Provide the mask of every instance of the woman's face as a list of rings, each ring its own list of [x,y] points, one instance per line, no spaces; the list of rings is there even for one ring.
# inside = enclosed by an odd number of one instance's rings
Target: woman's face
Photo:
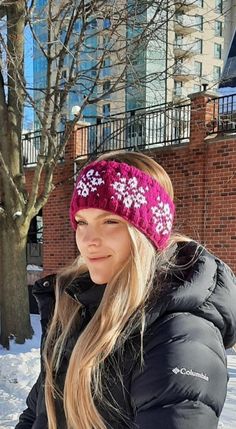
[[[131,242],[127,222],[119,216],[100,209],[91,208],[81,210],[74,216],[77,222],[76,239],[77,246],[88,268],[92,281],[98,284],[104,284],[108,283],[127,261],[131,253]]]

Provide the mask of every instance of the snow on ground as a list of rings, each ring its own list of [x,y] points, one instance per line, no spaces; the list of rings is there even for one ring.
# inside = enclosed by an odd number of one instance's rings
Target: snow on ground
[[[36,380],[39,372],[39,358],[40,324],[38,315],[31,315],[32,323],[35,334],[32,340],[27,340],[24,345],[11,344],[10,352],[5,350],[0,347],[0,429],[13,429],[18,420],[18,415],[25,407],[25,399],[31,387]],[[228,353],[228,369],[230,378],[228,386],[227,398],[225,404],[220,420],[219,429],[236,429],[236,353],[231,349]]]

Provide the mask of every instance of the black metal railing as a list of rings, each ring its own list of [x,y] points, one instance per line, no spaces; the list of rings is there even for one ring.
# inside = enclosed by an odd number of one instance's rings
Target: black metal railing
[[[141,109],[134,111],[130,111],[119,115],[113,116],[97,122],[97,124],[79,128],[81,146],[81,156],[95,155],[107,151],[124,149],[131,150],[139,150],[180,144],[189,142],[190,132],[190,104],[171,106],[166,105],[160,108],[150,109]]]
[[[39,155],[47,157],[49,148],[48,139],[45,137],[44,141],[42,141],[42,137],[41,130],[36,130],[38,131],[26,133],[22,135],[22,144],[23,166],[31,166],[36,164]],[[58,132],[55,137],[54,142],[56,149],[63,143],[63,138],[64,132]]]
[[[190,103],[183,105],[162,105],[158,107],[134,110],[105,118],[97,118],[97,124],[81,126],[77,129],[80,150],[79,156],[92,156],[103,152],[122,149],[133,150],[140,150],[180,144],[189,142],[190,132]],[[22,140],[22,145],[24,165],[32,165],[36,163],[38,155],[43,154],[47,155],[48,145],[47,143],[42,147],[41,135],[40,130],[33,133],[24,134]],[[55,145],[63,144],[63,131],[57,134]]]
[[[231,94],[233,95],[228,95],[215,98],[209,101],[210,104],[212,104],[212,117],[207,124],[207,130],[208,134],[219,133],[232,132],[236,132],[236,94]]]

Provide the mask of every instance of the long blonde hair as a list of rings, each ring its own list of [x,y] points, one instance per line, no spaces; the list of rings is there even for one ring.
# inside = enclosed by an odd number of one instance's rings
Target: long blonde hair
[[[95,404],[100,401],[105,401],[103,394],[102,366],[106,358],[124,343],[135,323],[139,328],[140,334],[142,339],[145,326],[145,305],[152,291],[154,275],[157,269],[161,270],[167,260],[166,251],[158,252],[146,237],[134,227],[128,226],[132,248],[130,258],[107,286],[100,304],[96,312],[78,339],[73,349],[66,374],[64,392],[58,392],[54,378],[59,368],[62,353],[68,338],[75,330],[80,317],[80,311],[81,305],[70,298],[64,291],[67,285],[74,279],[79,277],[86,272],[87,268],[80,257],[69,267],[59,275],[56,287],[56,302],[54,314],[48,332],[44,348],[44,358],[46,371],[45,390],[45,396],[49,429],[56,429],[57,425],[54,399],[58,394],[63,400],[68,429],[106,429],[106,425],[101,416]],[[100,156],[99,160],[103,159],[120,161],[134,166],[155,177],[173,199],[173,190],[170,178],[162,167],[149,157],[141,153],[133,152],[114,152]],[[185,236],[177,235],[170,238],[169,246],[179,241],[189,241]],[[139,357],[142,361],[142,349]],[[122,414],[123,410],[116,410]],[[108,408],[113,405],[108,403]]]

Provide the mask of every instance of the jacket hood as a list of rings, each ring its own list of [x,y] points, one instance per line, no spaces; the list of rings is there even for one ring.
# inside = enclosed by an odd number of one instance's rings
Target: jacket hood
[[[183,312],[188,312],[204,318],[214,324],[220,331],[222,335],[225,347],[230,347],[236,343],[236,277],[228,266],[201,246],[194,242],[179,244],[176,253],[175,267],[169,271],[165,277],[161,286],[161,292],[149,312],[148,324],[152,323],[158,318],[170,313]]]

